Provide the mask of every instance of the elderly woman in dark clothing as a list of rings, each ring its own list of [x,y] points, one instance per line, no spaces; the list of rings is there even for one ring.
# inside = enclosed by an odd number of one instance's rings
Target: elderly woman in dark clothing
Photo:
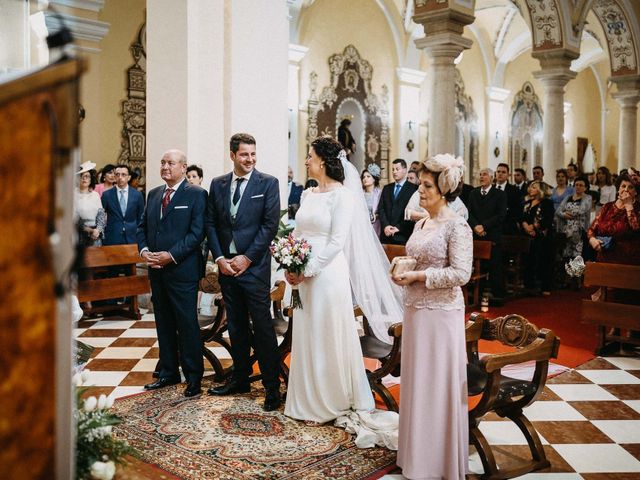
[[[543,295],[550,295],[553,265],[553,244],[552,239],[554,210],[553,204],[549,198],[549,186],[538,180],[533,180],[528,187],[528,195],[525,200],[521,224],[522,232],[532,238],[530,250],[525,261],[524,283],[526,288],[533,289],[539,284]]]

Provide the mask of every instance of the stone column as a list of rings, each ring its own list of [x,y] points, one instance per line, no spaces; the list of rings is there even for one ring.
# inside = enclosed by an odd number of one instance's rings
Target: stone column
[[[564,88],[569,81],[574,78],[577,74],[569,69],[570,61],[568,60],[548,66],[541,59],[542,70],[534,73],[534,77],[542,82],[544,90],[543,113],[543,166],[548,183],[554,175],[555,170],[564,166],[566,162],[564,156],[565,151],[564,146]]]
[[[420,152],[419,145],[420,93],[420,87],[426,76],[425,72],[418,70],[403,68],[397,68],[396,70],[399,81],[398,121],[397,123],[398,152],[400,157],[405,159],[409,165],[412,161],[420,161],[424,159],[425,152]],[[408,145],[409,140],[413,143],[413,148],[410,152]]]
[[[306,177],[306,172],[303,171],[303,159],[299,158],[298,150],[299,134],[300,82],[299,73],[301,61],[309,50],[308,48],[300,45],[293,44],[289,44],[288,88],[288,99],[287,103],[288,107],[289,131],[289,153],[288,157],[289,161],[289,165],[293,170],[294,174],[294,178],[297,182]]]
[[[431,81],[429,111],[428,155],[433,155],[439,153],[454,153],[455,149],[455,66],[454,61],[463,50],[470,48],[472,41],[462,36],[465,26],[471,24],[476,19],[473,15],[473,8],[463,8],[455,5],[436,9],[434,5],[423,2],[417,2],[413,21],[424,26],[425,37],[415,40],[416,46],[425,51],[430,61],[430,77]]]
[[[640,77],[633,77],[631,78],[618,80],[612,79],[618,86],[618,92],[611,95],[616,100],[620,107],[619,131],[618,152],[618,171],[625,168],[631,167],[637,167],[639,161],[636,157],[637,139],[637,106],[640,99]]]
[[[507,116],[504,110],[504,103],[510,94],[509,90],[497,87],[487,87],[486,92],[488,100],[486,138],[488,166],[495,171],[498,163],[508,163],[507,146],[504,140],[508,138],[509,131],[507,121]],[[498,153],[497,157],[494,153]]]

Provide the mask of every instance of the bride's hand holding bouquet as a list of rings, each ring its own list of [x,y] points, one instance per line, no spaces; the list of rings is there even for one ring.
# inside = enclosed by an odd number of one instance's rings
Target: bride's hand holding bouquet
[[[311,246],[305,239],[295,237],[291,234],[278,238],[272,241],[270,248],[273,257],[279,265],[279,269],[285,269],[285,278],[293,286],[291,303],[293,308],[302,308],[302,304],[299,293],[296,286],[304,280],[304,271],[310,258]]]

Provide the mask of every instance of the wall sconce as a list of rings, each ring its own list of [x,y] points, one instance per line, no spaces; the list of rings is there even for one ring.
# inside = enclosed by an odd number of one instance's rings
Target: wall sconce
[[[412,139],[409,139],[406,144],[406,147],[409,152],[412,152],[415,146],[415,145]]]

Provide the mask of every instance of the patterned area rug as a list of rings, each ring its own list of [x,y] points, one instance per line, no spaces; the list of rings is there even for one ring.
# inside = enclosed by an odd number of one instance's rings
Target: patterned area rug
[[[151,463],[183,479],[226,479],[230,480],[261,479],[373,479],[381,476],[395,465],[396,453],[383,448],[358,449],[346,431],[327,425],[310,425],[285,417],[282,410],[268,413],[262,410],[263,392],[255,389],[249,394],[230,397],[212,397],[205,395],[187,400],[183,395],[184,384],[116,400],[113,411],[124,419],[123,423],[114,429],[117,436],[126,439],[139,453],[143,461]]]

